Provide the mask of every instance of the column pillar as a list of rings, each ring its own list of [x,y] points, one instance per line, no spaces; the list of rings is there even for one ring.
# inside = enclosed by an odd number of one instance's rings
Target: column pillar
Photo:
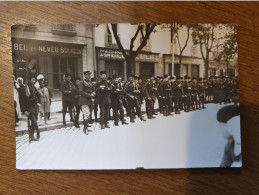
[[[140,62],[135,62],[135,75],[140,76]]]
[[[123,68],[124,73],[123,78],[125,82],[127,79],[127,64],[125,59],[124,61],[124,70]]]
[[[191,64],[188,64],[188,76],[191,77]]]

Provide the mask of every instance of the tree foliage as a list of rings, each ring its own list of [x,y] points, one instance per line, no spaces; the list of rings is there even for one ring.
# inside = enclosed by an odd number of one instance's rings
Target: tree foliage
[[[127,74],[128,74],[132,73],[133,65],[134,65],[136,56],[138,55],[140,51],[144,48],[147,43],[148,38],[149,40],[150,35],[153,31],[156,26],[156,24],[143,24],[139,23],[136,31],[133,37],[131,37],[130,45],[129,50],[126,50],[123,46],[118,35],[117,28],[117,24],[111,24],[114,37],[116,41],[118,47],[122,53],[126,61],[127,65]],[[139,35],[141,36],[141,40],[139,46],[134,51],[134,46],[136,39],[138,36]]]

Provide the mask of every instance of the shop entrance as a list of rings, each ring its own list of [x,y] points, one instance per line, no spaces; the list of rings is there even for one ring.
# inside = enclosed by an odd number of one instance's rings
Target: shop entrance
[[[191,77],[199,78],[199,65],[191,65]]]
[[[105,62],[105,68],[107,75],[107,77],[112,77],[114,75],[118,75],[123,76],[123,61],[107,60]]]
[[[154,75],[154,63],[141,62],[140,65],[140,75],[144,81],[147,79],[150,74]]]

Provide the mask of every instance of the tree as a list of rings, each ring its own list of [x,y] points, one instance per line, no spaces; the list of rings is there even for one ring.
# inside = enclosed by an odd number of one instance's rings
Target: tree
[[[157,24],[138,24],[137,30],[136,31],[133,37],[131,37],[130,46],[129,50],[125,50],[125,49],[121,43],[120,39],[118,35],[117,28],[117,24],[111,24],[114,37],[116,41],[118,47],[122,53],[126,61],[127,67],[127,74],[133,73],[132,72],[133,68],[135,64],[135,59],[139,53],[145,46],[147,43],[148,38],[149,40],[150,35],[153,31],[156,25]],[[141,38],[140,44],[136,50],[133,50],[135,41],[138,36],[139,35],[140,35],[142,39]]]
[[[192,31],[193,29],[192,36],[194,44],[195,45],[199,44],[200,45],[200,49],[203,61],[204,61],[205,73],[205,78],[208,79],[209,58],[209,56],[214,42],[215,40],[215,28],[219,25],[215,24],[194,24],[196,25],[192,25]]]
[[[183,46],[181,46],[181,43],[179,37],[179,27],[176,33],[178,34],[176,36],[180,52],[179,50],[179,59],[180,73],[181,77],[182,76],[184,75],[181,75],[182,73],[182,68],[183,70],[182,63],[182,56],[183,52],[185,49],[189,40],[190,30],[192,25],[187,24],[185,25],[181,24],[180,27],[181,29],[184,25],[186,27],[187,33],[187,38],[186,38]]]
[[[221,44],[218,44],[218,51],[216,56],[215,57],[215,61],[219,61],[218,62],[222,61],[226,61],[226,66],[227,64],[226,71],[227,75],[229,71],[229,64],[230,62],[237,53],[237,25],[233,24],[228,24],[226,25],[225,26],[226,30],[226,34],[222,37],[223,40]]]

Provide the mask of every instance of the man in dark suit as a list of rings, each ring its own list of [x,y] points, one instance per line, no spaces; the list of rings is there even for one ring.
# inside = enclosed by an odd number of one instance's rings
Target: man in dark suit
[[[92,98],[96,97],[95,96],[94,87],[91,81],[91,72],[89,71],[85,71],[84,74],[84,78],[79,84],[79,93],[80,95],[78,105],[82,106],[81,107],[84,118],[84,125],[83,132],[88,135],[88,127],[90,116],[90,110],[92,106]]]
[[[31,78],[29,85],[28,87],[27,85],[28,93],[26,94],[25,109],[25,115],[28,116],[28,120],[29,136],[30,141],[38,141],[40,138],[40,133],[37,122],[38,115],[40,104],[40,97],[41,97],[38,91],[35,86],[34,86],[36,82],[35,78]],[[34,134],[35,129],[37,132],[37,139],[35,139]]]
[[[63,82],[61,86],[62,96],[63,115],[63,122],[64,126],[66,124],[65,117],[67,110],[68,107],[70,117],[70,121],[73,122],[73,120],[74,122],[72,113],[73,105],[73,93],[75,88],[73,83],[71,81],[71,76],[68,72],[65,76],[65,82]]]
[[[98,100],[100,108],[100,119],[101,129],[108,128],[110,128],[108,124],[109,111],[111,104],[111,95],[110,97],[111,91],[111,85],[107,80],[106,71],[102,71],[100,72],[101,80],[97,83],[96,88],[98,95],[99,100]]]

